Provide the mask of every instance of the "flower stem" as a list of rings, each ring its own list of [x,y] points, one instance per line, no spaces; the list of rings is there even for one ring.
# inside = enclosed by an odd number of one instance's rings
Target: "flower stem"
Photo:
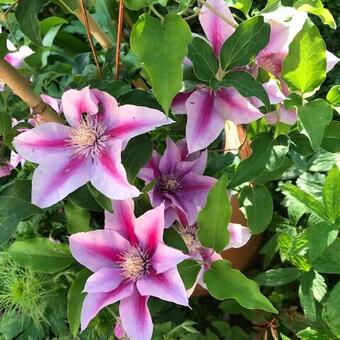
[[[21,98],[29,107],[31,107],[34,113],[41,115],[45,122],[54,122],[63,123],[63,120],[59,116],[52,108],[42,101],[41,97],[32,90],[30,81],[23,76],[20,72],[11,65],[4,60],[0,60],[0,77],[13,92],[15,94]]]
[[[206,2],[208,1],[202,0],[196,0],[200,3],[208,8],[214,13],[227,23],[232,26],[232,27],[237,28],[238,25],[233,22],[222,13],[213,6],[210,4]]]
[[[156,9],[153,5],[150,5],[150,8],[153,13],[163,21],[164,19],[164,18]]]

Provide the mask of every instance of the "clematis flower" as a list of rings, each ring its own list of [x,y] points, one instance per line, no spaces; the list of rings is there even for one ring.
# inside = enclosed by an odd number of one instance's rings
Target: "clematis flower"
[[[193,92],[179,93],[174,99],[172,105],[172,110],[177,114],[187,114],[186,136],[188,145],[188,149],[190,153],[204,149],[216,139],[224,128],[225,121],[229,120],[237,124],[246,124],[261,118],[262,114],[257,108],[252,105],[250,101],[242,96],[234,88],[222,88],[215,91],[203,85],[199,85]],[[217,57],[224,42],[236,29],[228,24],[204,5],[199,13],[199,20],[204,32],[212,46]],[[228,6],[224,0],[209,0],[206,2],[213,6],[236,24]]]
[[[162,157],[158,152],[153,151],[152,157],[145,167],[140,170],[138,177],[144,180],[147,184],[155,180],[157,180],[153,188],[149,193],[152,206],[155,207],[164,202],[165,206],[165,226],[170,227],[178,216],[178,211],[183,212],[191,224],[197,219],[197,214],[205,205],[207,194],[216,181],[216,179],[207,176],[203,176],[207,161],[207,152],[197,152],[188,156],[187,146],[185,140],[181,140],[176,144],[168,137],[166,143],[167,147]]]
[[[8,161],[2,161],[2,165],[0,161],[0,177],[2,177],[9,176],[12,170],[16,168],[19,164],[22,164],[23,166],[24,161],[19,155],[12,151],[10,156],[10,160]]]
[[[32,184],[32,202],[42,208],[47,207],[63,199],[69,194],[89,181],[101,192],[112,199],[126,199],[138,196],[140,192],[128,182],[125,169],[121,163],[121,154],[122,148],[131,138],[154,129],[159,126],[172,123],[161,111],[145,107],[130,105],[125,105],[118,107],[117,101],[108,93],[87,87],[81,90],[72,89],[65,92],[62,97],[62,106],[65,117],[70,126],[50,122],[38,126],[17,136],[13,143],[18,153],[25,159],[39,164],[33,175]]]
[[[256,59],[256,64],[279,79],[280,78],[284,60],[288,54],[289,50],[289,46],[297,34],[301,31],[308,16],[307,12],[297,10],[292,7],[279,6],[275,11],[262,14],[268,24],[270,24],[271,30],[269,43],[258,55]],[[328,51],[327,52],[326,56],[327,62],[327,72],[333,69],[339,60],[335,55]]]
[[[189,225],[184,215],[180,214],[180,224],[176,228],[178,232],[181,236],[189,251],[189,254],[193,260],[197,261],[202,266],[192,287],[187,290],[188,297],[194,292],[197,284],[206,289],[208,289],[203,281],[204,273],[209,270],[213,262],[222,259],[221,255],[212,249],[207,248],[201,245],[197,235],[198,227],[196,223]],[[224,250],[235,248],[239,248],[245,245],[249,241],[251,234],[249,229],[239,224],[229,223],[227,227],[230,237],[228,244]]]
[[[164,205],[162,204],[156,208],[151,210],[136,218],[134,214],[134,203],[132,199],[123,201],[113,201],[114,214],[105,223],[105,230],[99,230],[75,234],[70,237],[70,249],[76,260],[93,272],[86,282],[84,290],[87,294],[83,304],[81,316],[81,329],[84,330],[101,309],[116,302],[120,301],[119,311],[121,324],[130,340],[146,340],[151,339],[153,327],[150,313],[148,309],[147,303],[150,296],[182,305],[189,306],[184,285],[180,277],[176,265],[189,257],[178,250],[167,246],[163,242],[164,218]]]

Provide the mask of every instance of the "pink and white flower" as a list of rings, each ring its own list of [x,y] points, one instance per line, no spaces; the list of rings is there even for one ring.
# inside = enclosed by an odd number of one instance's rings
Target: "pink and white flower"
[[[155,207],[164,202],[165,206],[165,226],[168,227],[172,225],[176,218],[178,219],[178,211],[182,212],[191,223],[195,222],[198,212],[205,206],[207,195],[210,190],[217,180],[208,176],[203,176],[207,161],[207,151],[194,153],[189,155],[185,139],[175,143],[168,137],[166,143],[167,147],[162,157],[158,152],[153,151],[151,160],[139,172],[138,177],[144,180],[147,184],[156,180],[156,182],[149,194],[152,206]]]
[[[50,122],[38,126],[17,136],[13,143],[18,153],[25,159],[39,164],[33,175],[32,184],[32,202],[42,208],[47,207],[63,199],[69,194],[89,181],[101,192],[112,199],[128,199],[139,195],[139,190],[128,182],[125,169],[121,163],[121,152],[124,145],[133,137],[145,133],[163,125],[173,123],[160,111],[145,107],[130,105],[125,105],[118,107],[117,101],[108,93],[87,87],[81,90],[72,89],[65,92],[62,97],[62,106],[65,117],[70,126]]]
[[[206,289],[208,289],[203,281],[204,273],[209,270],[213,262],[222,259],[221,255],[212,249],[207,248],[202,246],[197,235],[198,227],[196,223],[188,225],[185,218],[182,214],[180,217],[181,222],[179,226],[175,227],[181,236],[189,251],[189,254],[193,260],[197,261],[202,266],[192,287],[187,290],[188,296],[191,296],[195,289],[197,284]],[[228,244],[224,250],[232,248],[239,248],[245,245],[251,239],[251,234],[249,229],[239,224],[229,223],[227,227],[230,237]]]
[[[81,327],[83,331],[101,309],[116,302],[120,301],[119,311],[121,323],[128,337],[132,340],[146,340],[151,339],[153,328],[152,320],[147,304],[149,297],[152,296],[188,307],[188,301],[184,285],[180,277],[176,265],[189,257],[178,250],[167,246],[163,242],[164,218],[164,208],[163,204],[137,218],[134,214],[134,203],[132,199],[123,201],[113,201],[114,214],[105,224],[105,230],[99,230],[75,234],[70,237],[70,249],[76,260],[95,273],[88,278],[84,290],[87,294],[83,304],[81,316]]]
[[[222,88],[215,91],[203,85],[197,87],[193,92],[179,93],[174,99],[172,105],[172,110],[177,114],[187,114],[186,136],[188,145],[188,149],[190,153],[204,149],[218,137],[223,129],[226,120],[230,120],[236,124],[246,124],[261,118],[262,114],[257,108],[252,105],[250,101],[242,96],[234,88]],[[217,57],[224,42],[236,29],[228,24],[204,5],[199,13],[199,19],[204,32],[212,46]],[[208,0],[207,2],[225,15],[228,19],[236,24],[228,6],[224,0]]]

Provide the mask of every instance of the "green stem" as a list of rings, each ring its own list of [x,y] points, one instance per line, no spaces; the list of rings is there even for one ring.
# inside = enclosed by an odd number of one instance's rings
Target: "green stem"
[[[159,18],[160,18],[163,22],[164,18],[156,9],[153,5],[150,5],[150,8],[153,13]]]

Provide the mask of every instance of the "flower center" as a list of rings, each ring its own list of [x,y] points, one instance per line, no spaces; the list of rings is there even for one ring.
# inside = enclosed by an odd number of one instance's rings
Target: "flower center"
[[[120,266],[122,271],[122,275],[129,280],[136,281],[142,277],[143,275],[148,273],[150,267],[150,263],[149,256],[148,252],[142,250],[138,247],[131,247],[130,249],[122,254],[122,260]]]
[[[103,149],[105,145],[105,141],[109,137],[105,136],[105,128],[102,122],[98,121],[97,117],[90,116],[92,117],[85,116],[80,125],[73,130],[70,140],[70,146],[74,148],[78,154],[85,156],[91,155],[93,157],[100,154]]]
[[[173,193],[177,191],[180,191],[182,187],[180,180],[175,174],[172,174],[168,175],[162,175],[159,181],[159,188],[161,192],[168,193]]]
[[[269,53],[265,51],[262,51],[257,57],[257,64],[265,70],[275,76],[279,76],[281,72],[281,65],[275,62],[274,55],[273,53]]]
[[[190,254],[193,254],[200,250],[202,246],[198,239],[197,232],[197,224],[195,223],[191,226],[185,226],[179,225],[177,228],[178,233],[179,233],[188,249]]]

